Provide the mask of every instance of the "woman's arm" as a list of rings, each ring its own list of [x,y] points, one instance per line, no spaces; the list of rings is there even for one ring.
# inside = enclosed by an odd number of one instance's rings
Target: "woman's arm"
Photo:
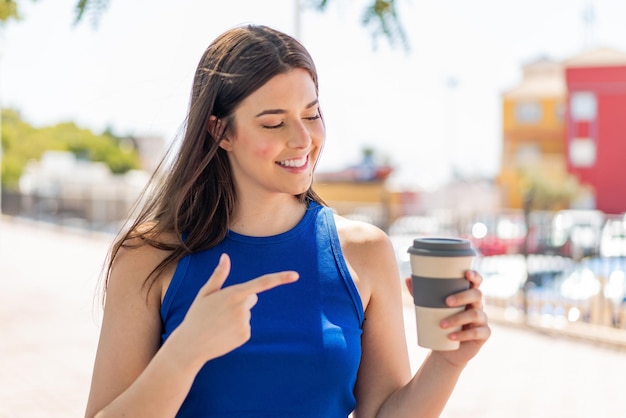
[[[265,275],[245,283],[222,288],[230,270],[230,259],[224,254],[214,272],[199,292],[181,324],[160,348],[161,323],[159,314],[162,290],[147,294],[142,280],[160,260],[152,248],[146,246],[133,250],[124,250],[118,255],[110,278],[100,339],[97,352],[86,417],[124,416],[157,418],[174,416],[182,404],[199,370],[206,362],[229,352],[246,342],[250,337],[250,310],[256,303],[258,293],[297,280],[298,276],[296,272],[283,272]],[[171,278],[173,266],[166,274]]]
[[[432,352],[426,359],[416,374],[411,378],[404,327],[402,299],[402,284],[393,247],[387,235],[375,227],[353,224],[347,221],[341,223],[340,234],[345,256],[359,283],[359,290],[367,288],[369,300],[366,309],[362,340],[362,358],[355,389],[357,404],[354,414],[355,418],[384,417],[439,417],[467,361],[476,354],[489,335],[489,331],[480,301],[482,297],[477,288],[481,276],[468,274],[473,283],[470,290],[457,295],[453,305],[468,305],[468,310],[450,319],[449,326],[461,323],[465,329],[458,335],[462,348],[453,352]]]
[[[168,344],[159,351],[161,330],[160,309],[161,293],[158,281],[148,295],[143,284],[148,274],[167,254],[149,246],[145,245],[134,249],[121,248],[114,262],[107,288],[107,296],[87,407],[86,416],[93,417],[101,410],[103,417],[117,410],[127,410],[130,416],[173,416],[180,406],[195,374],[193,368],[185,368],[175,363],[176,355],[168,353],[175,350],[175,344]],[[159,280],[165,280],[173,274],[173,266]]]
[[[441,325],[446,328],[462,327],[461,331],[451,333],[450,338],[461,341],[460,349],[449,351],[431,351],[410,383],[391,395],[379,410],[378,417],[439,417],[445,406],[456,384],[461,373],[468,361],[475,356],[491,334],[490,329],[487,324],[487,318],[482,309],[482,295],[478,288],[482,280],[481,276],[473,271],[466,271],[466,279],[470,281],[470,290],[458,293],[447,298],[446,302],[450,307],[461,306],[466,306],[466,310],[444,320]],[[407,287],[412,290],[409,277],[406,281]]]

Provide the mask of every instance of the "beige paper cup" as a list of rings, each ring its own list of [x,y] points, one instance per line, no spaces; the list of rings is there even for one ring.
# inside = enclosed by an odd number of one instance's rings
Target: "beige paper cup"
[[[413,290],[417,327],[418,345],[428,349],[442,351],[459,349],[460,342],[448,339],[448,335],[460,329],[449,328],[443,329],[439,325],[442,320],[465,309],[464,307],[451,308],[446,305],[445,299],[449,296],[469,288],[469,281],[464,277],[465,271],[471,268],[476,253],[468,240],[456,238],[429,238],[415,238],[413,245],[409,248]]]

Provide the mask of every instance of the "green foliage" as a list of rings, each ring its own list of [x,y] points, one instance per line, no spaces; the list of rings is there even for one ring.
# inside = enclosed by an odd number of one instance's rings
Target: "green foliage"
[[[402,25],[396,11],[396,0],[370,0],[371,4],[365,8],[362,18],[362,24],[371,29],[372,36],[375,46],[378,39],[381,36],[385,37],[393,47],[397,40],[403,45],[405,49],[408,49],[408,42]],[[101,17],[109,6],[111,0],[76,0],[75,8],[75,19],[74,23],[77,24],[84,20],[87,15],[91,15],[92,24],[97,25]],[[0,23],[11,19],[20,19],[17,0],[0,0]],[[308,0],[308,5],[320,11],[325,11],[330,1],[328,0]]]
[[[370,0],[371,4],[365,8],[362,18],[362,24],[371,29],[374,46],[380,36],[386,38],[392,46],[398,41],[403,45],[405,49],[408,49],[408,42],[402,25],[396,11],[396,0]],[[91,14],[93,23],[97,24],[100,17],[109,6],[110,0],[77,0],[75,8],[76,17],[75,20],[76,25],[82,20],[86,14]],[[307,5],[316,9],[322,12],[325,11],[330,1],[328,0],[308,0]]]
[[[102,13],[108,8],[110,0],[78,0],[75,9],[75,24],[77,24],[84,18],[86,14],[91,14],[92,19],[92,23],[97,24]]]
[[[371,27],[373,40],[375,47],[378,36],[385,36],[393,47],[397,40],[403,45],[405,49],[408,49],[408,41],[398,17],[395,6],[395,0],[375,0],[364,12],[362,20],[363,25]]]
[[[374,45],[376,47],[378,38],[381,36],[387,39],[391,46],[394,46],[398,40],[407,51],[409,47],[407,38],[396,10],[396,0],[370,0],[370,5],[366,7],[363,13],[361,23],[366,27],[370,28]],[[330,2],[329,0],[310,0],[309,4],[318,10],[324,12]]]
[[[539,171],[528,170],[521,173],[522,179],[522,193],[525,198],[530,209],[535,210],[557,210],[569,208],[571,203],[588,191],[586,187],[579,182],[577,178],[572,175],[568,175],[563,177],[551,177],[544,174]]]
[[[0,22],[5,22],[11,19],[19,19],[20,17],[18,13],[18,7],[16,1],[10,0],[0,0]]]
[[[40,128],[35,128],[23,120],[17,111],[9,109],[2,109],[2,145],[3,149],[2,170],[2,185],[8,188],[16,188],[23,170],[29,160],[38,160],[44,152],[50,150],[69,151],[81,159],[92,161],[105,162],[113,173],[120,174],[139,167],[139,158],[136,151],[127,147],[120,147],[120,139],[108,132],[98,135],[87,129],[81,128],[72,122],[66,122],[51,126]]]

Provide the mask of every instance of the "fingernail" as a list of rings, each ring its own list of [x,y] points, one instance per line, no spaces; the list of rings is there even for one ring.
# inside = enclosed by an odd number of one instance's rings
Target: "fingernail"
[[[457,301],[456,297],[452,296],[451,296],[447,298],[446,301],[449,306],[451,306],[455,305]]]
[[[449,326],[449,322],[445,320],[444,320],[440,322],[440,326],[443,328],[447,328]]]
[[[455,333],[453,333],[449,335],[449,339],[453,340],[457,340],[458,339],[458,335]]]

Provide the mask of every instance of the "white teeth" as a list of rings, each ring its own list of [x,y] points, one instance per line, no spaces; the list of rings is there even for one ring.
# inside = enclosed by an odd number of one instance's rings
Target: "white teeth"
[[[278,164],[285,167],[291,167],[298,168],[304,166],[307,160],[306,156],[301,158],[282,161],[279,161]]]

